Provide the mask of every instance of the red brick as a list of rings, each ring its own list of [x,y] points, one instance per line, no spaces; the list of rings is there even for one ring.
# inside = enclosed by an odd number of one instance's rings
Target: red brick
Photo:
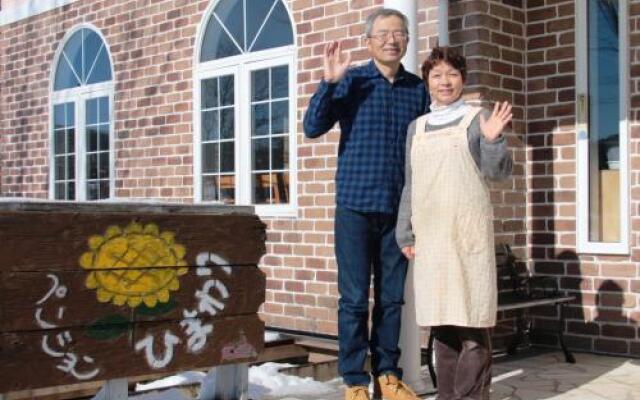
[[[628,344],[626,341],[618,340],[600,339],[596,339],[594,349],[599,352],[621,354],[627,354],[629,350]]]

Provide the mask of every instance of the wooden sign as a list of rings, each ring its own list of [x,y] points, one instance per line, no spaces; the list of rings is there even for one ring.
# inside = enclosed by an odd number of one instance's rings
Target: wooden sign
[[[0,393],[11,391],[163,372],[169,373],[187,369],[254,360],[262,349],[264,325],[256,314],[265,296],[265,276],[256,266],[264,251],[265,225],[246,208],[222,207],[33,203],[0,203],[0,241],[4,249],[0,254],[0,377]]]
[[[196,368],[254,360],[263,347],[264,328],[258,316],[254,314],[245,316],[157,323],[138,323],[127,326],[105,326],[101,329],[94,329],[90,332],[82,328],[0,334],[0,352],[2,363],[0,367],[0,391],[4,392],[141,375],[149,373],[170,373]],[[189,326],[194,327],[191,336],[187,333]]]
[[[195,316],[206,316],[223,317],[236,315],[255,314],[263,301],[259,294],[265,291],[263,274],[256,267],[241,266],[228,268],[223,267],[185,268],[186,272],[180,276],[177,269],[166,268],[110,270],[106,273],[79,271],[21,272],[0,272],[0,332],[13,332],[55,328],[89,327],[102,322],[104,316],[117,316],[119,322],[164,321],[175,321],[183,318],[183,309],[179,306],[191,305]],[[143,280],[160,283],[155,287]],[[132,283],[135,278],[139,283]]]
[[[0,251],[0,264],[3,270],[26,271],[59,270],[66,269],[75,271],[81,262],[84,269],[109,267],[114,268],[136,265],[147,267],[194,265],[202,258],[207,257],[207,262],[230,265],[256,265],[264,253],[265,225],[253,215],[231,213],[214,215],[198,214],[107,213],[98,208],[93,212],[74,212],[68,207],[63,209],[59,206],[51,210],[5,212],[0,202],[0,242],[8,251]]]

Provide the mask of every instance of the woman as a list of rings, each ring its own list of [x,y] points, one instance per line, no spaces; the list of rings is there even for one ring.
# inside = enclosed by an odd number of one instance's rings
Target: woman
[[[512,162],[502,131],[512,118],[511,107],[508,103],[496,104],[492,112],[468,104],[461,98],[466,75],[466,60],[449,47],[434,48],[422,68],[422,74],[431,95],[431,112],[418,118],[409,125],[406,149],[406,183],[403,191],[396,231],[396,239],[406,257],[415,261],[413,269],[417,320],[419,325],[432,327],[438,372],[438,400],[488,399],[491,374],[491,349],[489,329],[495,325],[497,308],[497,289],[494,252],[492,207],[486,180],[503,180],[511,174]]]

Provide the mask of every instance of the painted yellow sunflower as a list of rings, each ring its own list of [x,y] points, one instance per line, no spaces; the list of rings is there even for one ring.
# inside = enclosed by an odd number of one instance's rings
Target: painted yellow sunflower
[[[186,250],[182,245],[175,243],[173,232],[161,232],[156,224],[143,225],[132,221],[126,228],[122,229],[118,226],[110,226],[103,236],[97,235],[91,236],[88,241],[90,251],[83,254],[79,260],[80,266],[90,271],[86,281],[87,288],[96,290],[98,302],[110,302],[119,306],[126,304],[133,309],[143,303],[149,307],[155,307],[158,302],[165,303],[169,301],[171,291],[176,291],[179,287],[178,277],[188,272],[184,258]],[[169,266],[182,268],[148,268]]]

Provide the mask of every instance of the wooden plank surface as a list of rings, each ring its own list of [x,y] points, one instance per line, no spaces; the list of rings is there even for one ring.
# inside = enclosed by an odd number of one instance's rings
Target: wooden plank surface
[[[154,267],[184,265],[196,266],[203,257],[209,257],[212,263],[220,265],[256,265],[265,251],[265,226],[255,215],[241,214],[209,214],[99,213],[75,212],[70,210],[57,212],[31,211],[0,211],[0,242],[6,250],[0,253],[0,265],[3,271],[27,271],[76,270],[83,261],[92,256],[103,265],[87,265],[83,268],[98,268],[109,262],[128,267]]]
[[[224,215],[255,215],[253,206],[202,204],[173,203],[144,199],[117,199],[106,201],[71,201],[73,202],[27,198],[12,198],[2,197],[0,201],[0,212],[16,212],[31,211],[57,213],[62,212],[77,212],[97,214],[102,213],[117,213],[134,214],[147,213],[181,215],[191,214]]]
[[[0,307],[0,393],[12,391],[177,371],[254,360],[262,349],[264,325],[256,313],[265,296],[265,275],[256,267],[265,250],[265,226],[249,207],[234,207],[144,204],[16,202],[0,201]]]
[[[30,272],[0,272],[0,332],[8,332],[77,327],[95,327],[101,324],[142,321],[182,321],[186,312],[193,317],[200,316],[220,317],[256,313],[264,300],[265,286],[265,274],[254,266],[241,266],[223,267],[129,269],[98,271],[78,268],[74,271]],[[175,290],[167,289],[174,284]]]
[[[83,328],[10,333],[0,334],[0,393],[11,391],[118,378],[159,372],[170,373],[195,368],[254,360],[263,347],[264,324],[256,314],[223,318],[202,318],[197,322],[202,326],[211,326],[211,332],[203,339],[189,331],[185,322],[140,322],[132,324],[115,334],[106,327],[101,338],[93,334],[89,336]],[[189,319],[188,323],[194,323],[196,319]]]

